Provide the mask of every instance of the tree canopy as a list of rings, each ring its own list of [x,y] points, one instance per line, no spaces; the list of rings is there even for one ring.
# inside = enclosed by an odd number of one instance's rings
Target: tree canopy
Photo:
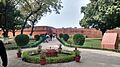
[[[120,0],[90,0],[91,2],[86,5],[88,6],[82,6],[81,8],[81,12],[84,13],[84,17],[81,19],[80,24],[82,27],[89,28],[95,28],[101,31],[102,32],[102,36],[108,29],[113,29],[117,27],[120,27]]]
[[[58,11],[62,9],[60,8],[64,7],[60,4],[62,3],[61,0],[0,0],[0,11],[1,9],[0,14],[0,28],[2,28],[3,32],[8,35],[8,33],[10,30],[14,30],[15,33],[15,29],[19,27],[23,28],[21,30],[21,34],[23,34],[23,31],[26,26],[28,23],[28,21],[30,21],[34,24],[32,25],[36,24],[34,23],[41,19],[41,17],[47,15],[45,14],[50,13],[54,11],[55,12],[58,14],[61,13]],[[33,25],[32,27],[34,27]]]
[[[19,26],[16,25],[20,25],[22,22],[21,17],[22,19],[22,15],[21,15],[19,10],[16,9],[16,5],[17,5],[15,2],[15,0],[1,0],[0,3],[0,10],[1,8],[0,15],[0,29],[1,27],[4,33],[4,36],[7,37],[8,36],[8,32],[11,30],[16,30],[14,29]]]
[[[40,19],[40,18],[48,13],[50,13],[54,11],[58,14],[60,13],[59,10],[61,10],[62,7],[61,2],[62,4],[61,0],[18,0],[19,4],[19,10],[21,11],[21,15],[22,13],[25,19],[24,24],[22,28],[21,33],[22,34],[25,27],[25,23],[26,25],[27,21],[30,21],[28,20],[32,18],[30,17],[36,17],[34,15],[37,14],[37,18],[36,18],[37,20]]]

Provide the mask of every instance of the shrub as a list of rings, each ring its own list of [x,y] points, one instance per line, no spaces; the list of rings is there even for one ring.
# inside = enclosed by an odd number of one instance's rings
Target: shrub
[[[37,42],[38,41],[40,37],[39,35],[35,35],[34,38]]]
[[[62,63],[72,61],[74,60],[75,55],[67,55],[67,56],[55,57],[51,57],[47,58],[47,63],[51,63],[49,64],[54,63]]]
[[[65,41],[67,41],[69,39],[69,35],[67,34],[63,34],[63,36],[62,36]]]
[[[84,35],[80,34],[75,34],[73,38],[74,44],[79,45],[83,45],[85,41],[85,39]]]
[[[23,56],[22,60],[27,62],[34,63],[39,63],[40,59],[39,57],[31,56],[30,52],[31,53],[33,52],[27,51],[25,52],[23,52],[22,56]]]
[[[15,42],[16,42],[18,46],[24,46],[28,44],[29,40],[29,39],[28,35],[24,34],[19,34],[21,35],[17,35],[15,38]]]
[[[59,37],[62,38],[63,36],[62,32],[61,34],[60,32]]]
[[[44,34],[40,34],[40,40],[44,40],[46,37],[46,35]]]
[[[69,40],[66,42],[69,44],[73,44],[73,42]]]

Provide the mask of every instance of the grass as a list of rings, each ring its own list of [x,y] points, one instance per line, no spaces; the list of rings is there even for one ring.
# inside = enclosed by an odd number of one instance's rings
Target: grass
[[[100,38],[86,38],[83,46],[80,46],[80,47],[84,47],[83,48],[85,47],[94,48],[101,48],[101,43],[102,39]],[[69,41],[73,42],[72,37],[67,41]],[[119,50],[120,48],[120,37],[119,40],[119,45],[118,43],[119,46]],[[79,46],[80,45],[74,45],[77,46],[79,47]]]
[[[84,41],[86,42],[84,44],[82,47],[89,47],[100,48],[101,46],[101,39],[96,38],[98,39],[88,38]]]

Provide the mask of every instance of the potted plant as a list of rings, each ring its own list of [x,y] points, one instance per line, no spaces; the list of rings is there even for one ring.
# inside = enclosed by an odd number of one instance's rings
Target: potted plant
[[[58,50],[59,53],[61,53],[62,49],[62,45],[60,43]]]
[[[23,47],[28,44],[29,40],[29,39],[28,35],[24,34],[19,34],[21,35],[17,35],[15,38],[15,41],[18,47],[17,57],[20,58],[21,58],[22,51],[21,53],[21,47]]]
[[[21,56],[22,52],[20,47],[18,48],[17,57],[20,58],[21,58]]]
[[[76,62],[80,62],[81,56],[80,57],[80,52],[79,49],[78,51],[76,47],[74,51],[75,53],[75,60]]]
[[[41,65],[45,65],[46,63],[46,55],[44,51],[41,51],[40,58],[40,63]]]
[[[40,44],[38,47],[38,50],[37,50],[40,55],[41,49],[42,51],[42,46]]]

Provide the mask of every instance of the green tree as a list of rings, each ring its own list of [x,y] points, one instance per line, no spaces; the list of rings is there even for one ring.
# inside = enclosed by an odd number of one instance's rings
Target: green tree
[[[32,28],[31,27],[31,31],[29,35],[32,36],[32,35],[34,31],[34,27],[37,22],[38,24],[38,19],[39,15],[38,14],[34,14],[34,16],[33,14],[29,20]],[[39,17],[39,19],[40,19],[40,18]]]
[[[81,19],[80,24],[82,27],[89,28],[95,28],[101,31],[102,32],[102,36],[108,29],[113,29],[120,26],[120,1],[118,0],[90,0],[91,2],[85,6],[81,7],[81,12],[85,14],[84,15],[83,19]]]
[[[0,19],[1,23],[0,21],[0,28],[2,28],[3,32],[6,33],[6,35],[3,36],[8,36],[7,32],[8,33],[9,30],[14,28],[16,23],[15,21],[17,21],[17,17],[20,16],[20,12],[17,10],[16,10],[14,1],[10,0],[3,0],[0,2],[1,5],[0,6],[1,11],[0,12],[0,17],[1,15]],[[5,1],[5,3],[3,2]]]
[[[39,17],[37,18],[40,18],[48,13],[52,13],[50,12],[55,11],[57,14],[61,13],[58,11],[62,8],[61,4],[61,0],[21,0],[19,3],[19,7],[21,11],[21,12],[24,16],[25,17],[24,24],[22,27],[21,32],[22,35],[25,27],[25,26],[29,20],[32,15],[37,14],[38,14]]]
[[[13,36],[15,36],[15,32],[16,26],[17,28],[20,23],[18,22],[21,22],[20,18],[21,20],[21,16],[20,11],[19,11],[16,9],[17,3],[15,3],[15,0],[1,0],[0,3],[0,11],[1,9],[0,14],[0,28],[2,29],[4,38],[4,41],[7,41],[5,43],[9,42],[8,41],[8,33],[9,31],[13,31]]]

